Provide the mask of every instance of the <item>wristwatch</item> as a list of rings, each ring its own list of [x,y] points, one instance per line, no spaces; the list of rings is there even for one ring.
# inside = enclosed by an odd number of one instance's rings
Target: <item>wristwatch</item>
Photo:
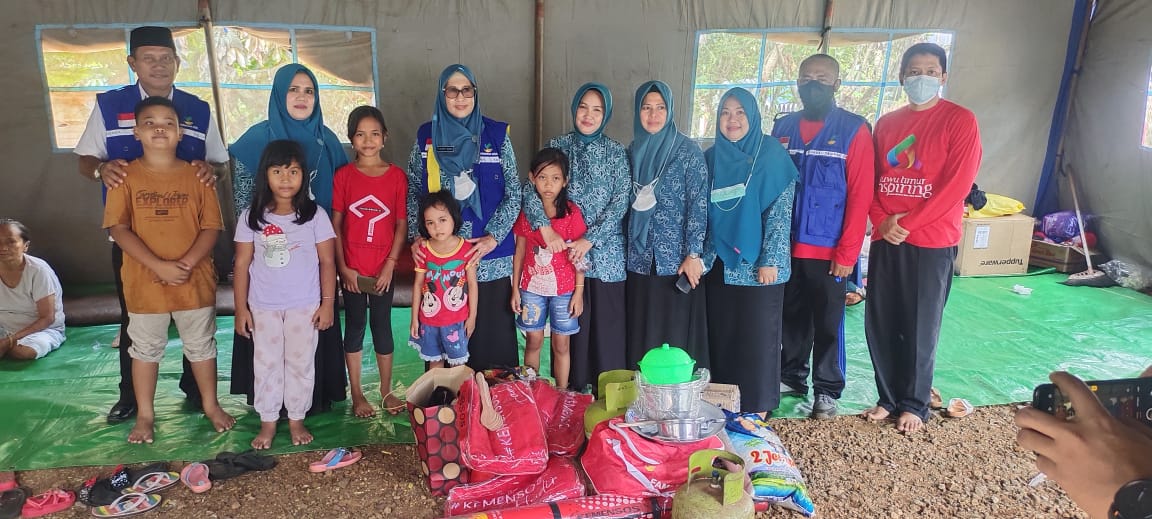
[[[93,172],[93,178],[98,181],[102,178],[102,175],[100,170],[102,166],[107,163],[102,161],[103,162],[99,162]]]
[[[1152,518],[1152,479],[1141,479],[1129,482],[1120,488],[1116,493],[1108,514],[1108,518],[1121,519],[1147,519]]]

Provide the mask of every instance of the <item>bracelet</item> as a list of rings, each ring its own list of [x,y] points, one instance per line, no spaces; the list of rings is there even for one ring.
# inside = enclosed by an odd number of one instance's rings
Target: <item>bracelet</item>
[[[575,287],[583,288],[586,285],[582,284],[576,284]]]
[[[389,261],[396,262],[398,261],[397,258],[389,257],[384,261],[388,262]]]
[[[335,298],[335,296],[322,296],[321,300],[334,300]]]

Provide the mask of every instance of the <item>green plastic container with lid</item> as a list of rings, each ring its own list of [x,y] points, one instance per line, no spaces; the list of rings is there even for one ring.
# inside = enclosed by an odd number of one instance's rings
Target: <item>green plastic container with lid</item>
[[[683,349],[670,346],[666,343],[660,347],[649,350],[639,362],[640,371],[643,376],[645,382],[652,384],[678,384],[690,382],[693,375],[693,371],[696,361],[689,356]]]

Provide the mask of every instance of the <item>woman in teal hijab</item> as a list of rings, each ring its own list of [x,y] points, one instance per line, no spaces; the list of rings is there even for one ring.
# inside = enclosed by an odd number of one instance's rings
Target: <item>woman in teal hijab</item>
[[[712,380],[719,383],[735,384],[740,387],[742,412],[771,413],[779,404],[781,326],[784,286],[790,275],[790,238],[792,209],[797,171],[785,148],[774,138],[763,133],[758,103],[750,92],[742,88],[732,88],[722,96],[717,113],[715,143],[705,154],[712,181],[709,203],[708,237],[705,247],[705,260],[709,265],[707,301]]]
[[[572,261],[587,260],[589,269],[585,272],[584,310],[579,319],[580,331],[571,338],[570,349],[571,365],[569,379],[571,388],[579,390],[596,383],[599,373],[625,368],[625,262],[622,223],[631,196],[628,158],[624,146],[604,134],[603,130],[612,116],[613,98],[607,87],[599,83],[586,83],[576,90],[571,107],[573,130],[548,141],[547,146],[560,149],[568,156],[570,165],[569,198],[579,206],[588,229],[583,238],[565,244],[558,235],[551,241],[547,237],[552,232],[540,200],[531,184],[525,184],[524,213],[533,226],[541,230],[558,251],[566,248]]]
[[[479,370],[494,367],[519,365],[516,330],[510,304],[513,285],[510,280],[515,239],[510,231],[521,210],[521,187],[508,124],[484,116],[480,105],[481,91],[471,70],[464,65],[453,64],[440,73],[432,119],[420,126],[408,161],[408,230],[414,256],[420,255],[422,216],[416,214],[421,200],[431,192],[448,190],[461,205],[463,224],[458,234],[474,244],[470,257],[477,261],[478,309],[475,328],[469,339],[469,366]]]
[[[709,366],[707,325],[702,277],[705,271],[702,259],[708,216],[708,172],[699,146],[677,130],[674,118],[674,100],[668,85],[660,81],[649,81],[639,87],[635,93],[634,138],[629,147],[632,173],[632,194],[625,228],[626,248],[627,366],[633,370],[647,351],[665,343],[685,349],[700,368]]]
[[[274,140],[287,139],[297,142],[305,151],[306,163],[301,165],[309,175],[308,187],[310,196],[330,214],[335,170],[349,162],[338,136],[324,125],[316,78],[308,68],[298,64],[289,64],[280,68],[276,73],[268,104],[268,119],[249,128],[228,150],[233,158],[233,193],[237,215],[250,205],[254,183],[265,179],[265,172],[258,171],[259,159],[265,147]],[[315,362],[315,386],[310,414],[328,410],[332,402],[346,399],[346,376],[340,319],[336,319],[332,327],[319,331]],[[235,333],[230,393],[247,395],[250,404],[254,397],[253,348],[251,339]]]
[[[324,125],[319,92],[314,74],[305,65],[289,64],[280,68],[276,73],[268,105],[268,118],[250,128],[228,149],[234,159],[234,191],[237,213],[248,207],[251,199],[253,178],[262,178],[264,172],[256,172],[261,154],[269,142],[284,139],[293,140],[304,148],[307,164],[300,165],[309,175],[309,194],[317,203],[330,213],[335,170],[348,163],[348,158],[336,134]]]

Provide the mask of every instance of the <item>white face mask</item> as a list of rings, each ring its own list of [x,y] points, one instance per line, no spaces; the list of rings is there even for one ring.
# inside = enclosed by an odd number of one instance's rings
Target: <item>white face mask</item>
[[[476,185],[469,175],[470,171],[463,171],[455,177],[454,196],[459,201],[467,200],[476,189]]]
[[[905,77],[903,87],[909,101],[914,104],[919,105],[925,104],[933,98],[939,93],[942,83],[941,79],[937,77],[925,75]]]
[[[655,187],[655,182],[653,182],[640,188],[636,194],[636,198],[631,207],[638,212],[644,212],[653,209],[657,202],[654,191]]]

